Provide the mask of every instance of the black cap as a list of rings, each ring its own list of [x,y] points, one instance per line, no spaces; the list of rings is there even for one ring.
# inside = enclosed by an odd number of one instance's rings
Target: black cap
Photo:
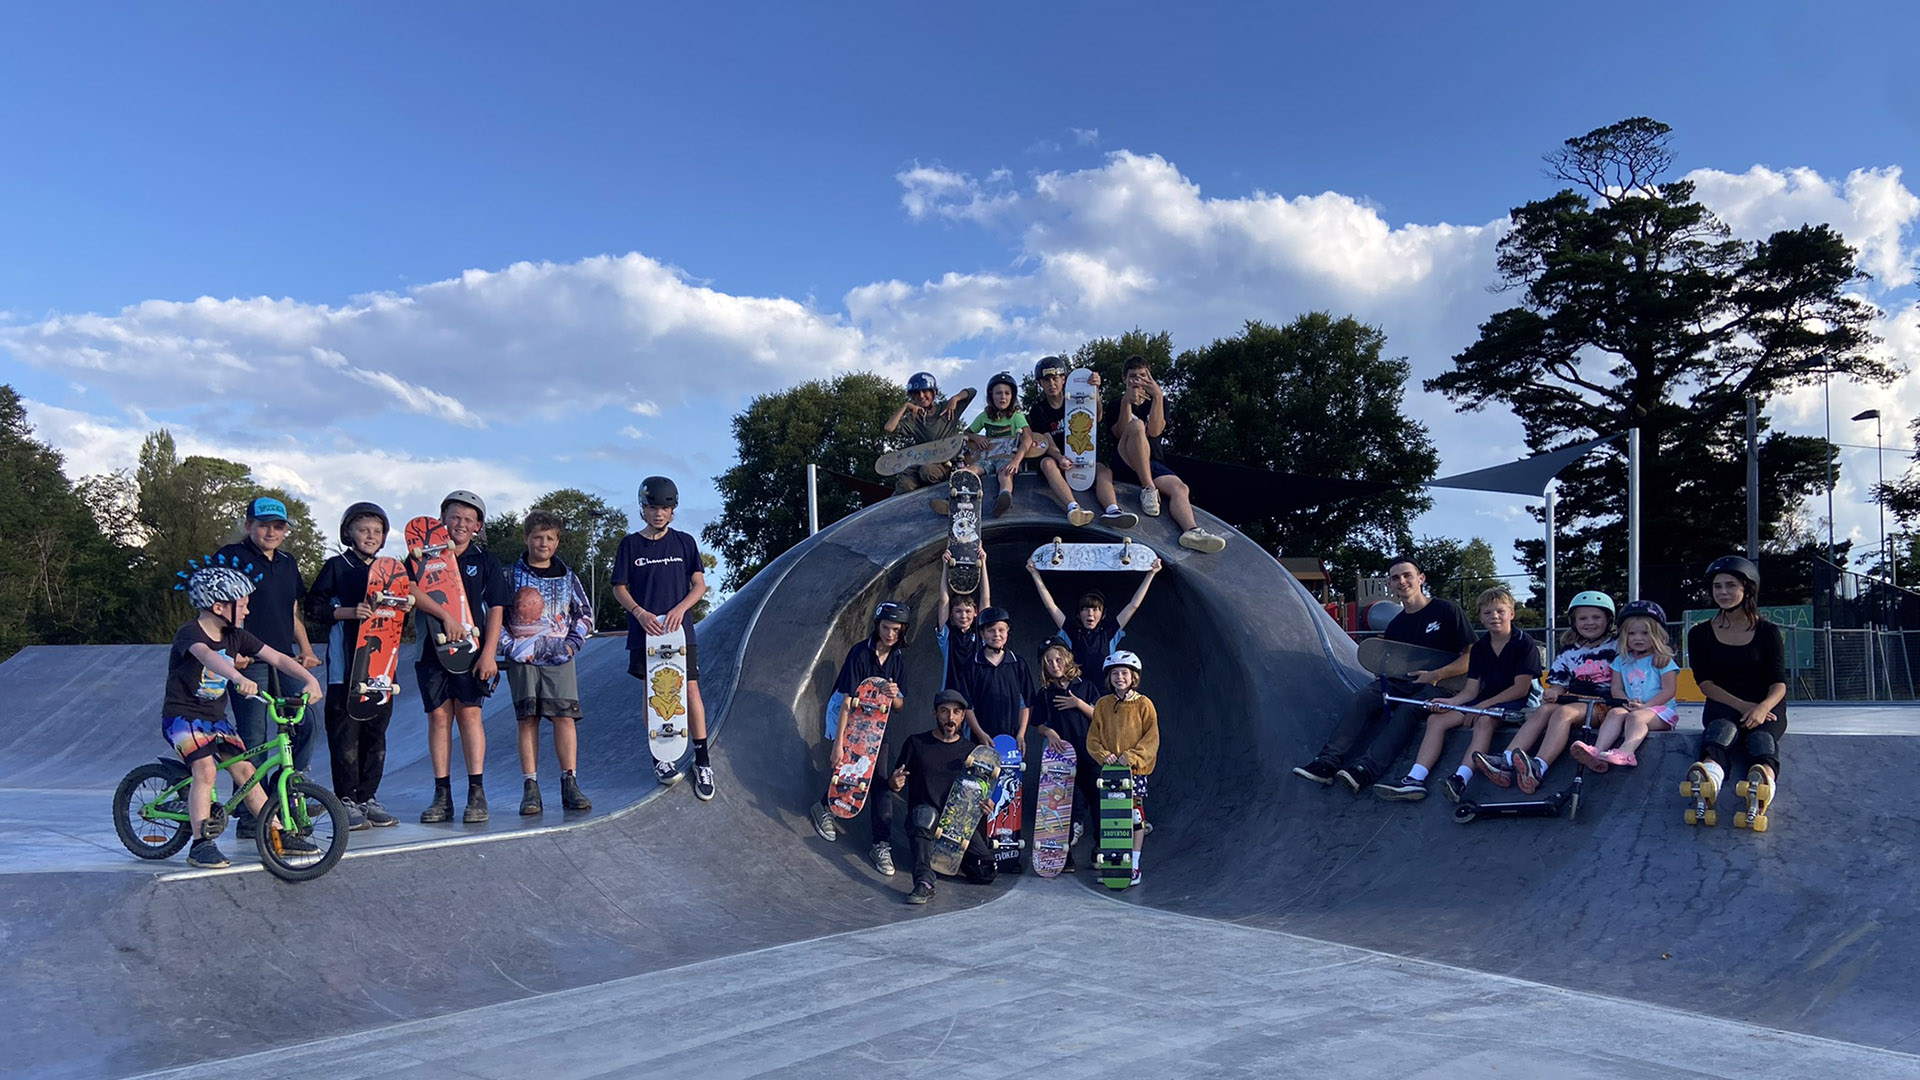
[[[959,706],[963,709],[969,709],[970,705],[965,695],[957,689],[943,689],[936,694],[933,700],[933,704],[936,708],[944,704],[954,704]]]

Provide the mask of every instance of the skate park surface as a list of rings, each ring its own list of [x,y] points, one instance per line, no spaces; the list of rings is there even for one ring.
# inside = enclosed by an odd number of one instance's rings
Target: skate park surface
[[[1650,740],[1638,768],[1589,777],[1579,819],[1452,821],[1444,798],[1399,805],[1295,780],[1361,676],[1350,644],[1273,560],[1219,521],[1202,522],[1233,541],[1212,557],[1181,550],[1165,516],[1131,531],[1168,562],[1123,643],[1142,656],[1163,729],[1141,888],[1109,895],[1088,876],[942,882],[933,905],[903,905],[910,874],[881,878],[866,861],[866,825],[827,845],[804,818],[825,783],[820,713],[841,660],[882,597],[914,605],[906,707],[888,741],[925,729],[940,663],[932,635],[944,533],[923,492],[893,499],[839,522],[776,560],[697,629],[720,795],[710,804],[652,782],[635,683],[619,639],[596,639],[582,657],[582,783],[597,805],[588,816],[559,813],[550,750],[542,745],[547,814],[521,821],[510,705],[488,704],[490,822],[484,827],[414,825],[431,791],[417,700],[398,701],[383,803],[407,825],[353,835],[348,858],[316,882],[285,884],[252,867],[251,846],[226,838],[232,871],[135,861],[113,838],[108,802],[121,773],[156,754],[161,647],[30,648],[0,666],[0,946],[16,1006],[9,1075],[103,1078],[172,1069],[212,1076],[620,1076],[691,1064],[709,1076],[825,1075],[876,1067],[914,1075],[1001,1075],[1012,1061],[1068,1076],[1112,1072],[1117,1057],[1145,1075],[1349,1074],[1382,1070],[1410,1075],[1917,1075],[1915,807],[1893,798],[1920,766],[1920,713],[1901,707],[1794,707],[1773,831],[1760,835],[1729,827],[1687,828],[1675,789],[1694,741],[1682,732]],[[985,523],[994,601],[1012,611],[1014,649],[1027,659],[1050,627],[1022,564],[1054,535],[1110,540],[1102,529],[1070,530],[1049,498],[1023,487],[1008,515]],[[1138,579],[1125,575],[1052,575],[1062,605],[1096,583],[1116,609]]]

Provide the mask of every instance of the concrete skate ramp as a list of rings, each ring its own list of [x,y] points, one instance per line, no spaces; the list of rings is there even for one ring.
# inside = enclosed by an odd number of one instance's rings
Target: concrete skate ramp
[[[585,823],[482,842],[351,857],[319,882],[288,886],[257,872],[159,879],[144,873],[1,875],[0,933],[19,993],[13,1063],[34,1074],[92,1077],[176,1064],[441,1013],[920,916],[900,902],[908,875],[883,880],[865,865],[866,826],[832,847],[814,837],[803,816],[823,784],[820,713],[841,659],[883,597],[915,605],[905,714],[890,728],[890,742],[925,728],[940,666],[932,635],[943,524],[918,494],[868,508],[782,556],[700,627],[702,682],[715,723],[720,798],[700,805],[686,788],[650,789],[637,695],[615,641],[583,658],[583,779],[600,804]],[[1903,803],[1843,803],[1842,775],[1901,792],[1918,764],[1911,739],[1794,739],[1775,833],[1685,829],[1669,791],[1683,748],[1673,736],[1633,776],[1596,778],[1580,821],[1451,822],[1443,801],[1404,807],[1317,788],[1287,774],[1317,746],[1354,680],[1351,645],[1275,562],[1241,538],[1216,557],[1181,550],[1164,516],[1133,531],[1169,562],[1124,643],[1146,659],[1145,689],[1160,706],[1163,754],[1152,787],[1146,885],[1126,899],[1878,1045],[1910,1048],[1914,946],[1914,813]],[[993,599],[1013,611],[1015,648],[1027,657],[1050,629],[1022,566],[1033,546],[1067,530],[1050,500],[1023,489],[1010,514],[987,523]],[[513,817],[512,719],[488,711],[495,816]],[[113,778],[158,743],[143,718],[87,771]],[[1062,605],[1096,583],[1117,611],[1138,577],[1052,575]],[[417,763],[399,768],[387,805],[407,815],[424,803]],[[947,881],[929,915],[989,899],[1004,889]],[[34,776],[17,740],[0,733],[0,778]],[[1091,887],[1084,873],[1077,883],[1024,881],[1023,888]]]

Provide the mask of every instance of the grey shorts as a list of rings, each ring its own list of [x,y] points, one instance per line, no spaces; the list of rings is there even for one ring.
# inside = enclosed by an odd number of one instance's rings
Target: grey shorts
[[[510,662],[501,663],[513,699],[516,718],[579,718],[582,714],[579,699],[576,665],[571,662],[554,666],[539,666]]]

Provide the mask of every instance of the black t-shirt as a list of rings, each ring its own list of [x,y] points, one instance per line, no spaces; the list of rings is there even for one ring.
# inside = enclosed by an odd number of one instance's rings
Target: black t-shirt
[[[1103,612],[1101,621],[1090,630],[1082,626],[1077,615],[1070,615],[1057,634],[1069,644],[1076,662],[1084,673],[1103,671],[1105,661],[1125,634],[1111,614]]]
[[[462,582],[476,628],[484,633],[487,613],[494,607],[505,609],[512,601],[512,585],[504,569],[494,554],[472,543],[457,559]],[[421,644],[420,657],[424,659],[435,654],[427,644],[431,637],[425,631],[425,613],[416,611],[416,638]],[[407,564],[409,575],[418,581],[418,562],[409,560]]]
[[[999,665],[989,663],[986,658],[987,649],[983,646],[969,658],[955,663],[959,675],[957,689],[965,694],[977,720],[988,736],[1016,734],[1020,710],[1026,706],[1031,683],[1026,662],[1011,650],[1003,651]]]
[[[1386,639],[1438,650],[1456,656],[1470,647],[1476,640],[1476,635],[1463,610],[1452,601],[1442,598],[1431,600],[1417,612],[1404,611],[1393,619],[1383,634]]]
[[[1711,684],[1745,701],[1758,702],[1765,697],[1773,684],[1788,682],[1783,634],[1776,624],[1763,620],[1756,626],[1752,641],[1742,646],[1726,645],[1717,638],[1710,620],[1695,625],[1688,631],[1688,659],[1696,681]],[[1718,719],[1737,719],[1738,713],[1731,707],[1708,698],[1703,709],[1703,722]],[[1785,699],[1772,710],[1777,718],[1787,717]]]
[[[704,571],[697,544],[690,534],[669,527],[659,539],[648,539],[641,532],[629,533],[620,543],[612,571],[612,584],[626,586],[637,606],[658,617],[684,600],[691,593],[693,576]],[[629,613],[627,649],[640,652],[645,649],[645,632],[638,619]],[[695,626],[690,622],[682,623],[688,647],[695,646]]]
[[[294,558],[281,550],[271,561],[248,539],[221,548],[215,553],[243,567],[252,564],[247,577],[260,576],[249,599],[249,611],[243,627],[268,646],[289,655],[295,655],[294,627],[295,607],[306,593],[306,585]]]
[[[866,639],[853,645],[844,661],[834,687],[836,693],[852,696],[860,683],[869,678],[881,678],[890,680],[901,687],[903,698],[905,679],[904,657],[905,647],[897,645],[891,649],[885,661],[881,662],[871,639]]]
[[[942,742],[930,731],[910,735],[902,744],[896,766],[904,765],[908,772],[905,793],[910,807],[925,805],[937,807],[943,806],[955,780],[964,772],[967,759],[975,745],[964,735],[950,743]]]
[[[1152,399],[1135,405],[1126,405],[1130,394],[1124,387],[1113,407],[1102,415],[1109,417],[1119,415],[1119,410],[1123,408],[1129,410],[1145,424],[1149,423],[1153,407]],[[1151,460],[1162,460],[1161,438],[1164,434],[1164,429],[1161,436],[1147,435]],[[1171,416],[1163,406],[1163,415],[1167,420],[1167,426],[1171,428]]]
[[[1513,630],[1505,648],[1496,654],[1493,650],[1490,637],[1479,638],[1469,649],[1468,679],[1478,679],[1479,695],[1476,701],[1482,701],[1510,690],[1521,675],[1536,679],[1543,670],[1538,645],[1524,630]],[[1514,708],[1523,707],[1528,699],[1522,698],[1507,702]]]
[[[1101,693],[1095,682],[1083,675],[1064,687],[1040,686],[1029,695],[1030,726],[1039,725],[1047,726],[1072,745],[1081,757],[1085,757],[1087,734],[1092,718],[1071,705],[1061,708],[1054,704],[1055,697],[1065,693],[1071,693],[1091,706],[1100,699]]]
[[[1061,406],[1057,407],[1048,404],[1043,395],[1037,403],[1026,411],[1029,427],[1034,431],[1051,437],[1051,450],[1064,452],[1064,427],[1066,411],[1066,402],[1063,394]]]
[[[163,703],[163,717],[183,717],[214,721],[225,718],[228,680],[210,671],[190,651],[193,645],[202,644],[231,661],[238,656],[256,657],[264,646],[256,636],[244,629],[227,627],[219,641],[209,637],[196,618],[180,628],[171,644]]]

